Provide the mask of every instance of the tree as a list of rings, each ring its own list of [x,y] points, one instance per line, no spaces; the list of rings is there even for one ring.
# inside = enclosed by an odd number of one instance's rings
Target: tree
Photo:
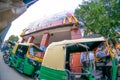
[[[83,1],[83,3],[84,4],[80,5],[79,6],[75,11],[75,15],[78,19],[84,23],[84,27],[85,25],[87,29],[86,31],[87,33],[90,32],[96,33],[100,34],[109,39],[115,39],[116,35],[117,37],[116,31],[115,29],[120,27],[120,1],[114,0],[90,0],[88,1]]]
[[[12,35],[11,35],[8,40],[8,41],[17,42],[19,40],[18,36]]]

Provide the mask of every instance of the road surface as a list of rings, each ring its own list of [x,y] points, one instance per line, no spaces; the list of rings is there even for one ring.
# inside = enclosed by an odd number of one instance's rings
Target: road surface
[[[0,80],[35,80],[30,77],[26,75],[20,73],[16,70],[15,69],[10,67],[6,64],[4,62],[2,58],[2,53],[0,51]]]

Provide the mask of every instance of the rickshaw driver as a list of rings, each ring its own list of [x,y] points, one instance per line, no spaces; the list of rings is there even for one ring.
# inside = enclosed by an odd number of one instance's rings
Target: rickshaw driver
[[[88,63],[89,64],[92,66],[93,69],[94,65],[94,53],[91,51],[87,53],[86,52],[82,52],[80,56],[81,61],[83,65],[83,67],[85,67],[86,68]]]

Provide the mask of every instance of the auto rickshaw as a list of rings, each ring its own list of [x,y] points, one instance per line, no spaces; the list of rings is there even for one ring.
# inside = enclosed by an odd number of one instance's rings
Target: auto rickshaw
[[[7,48],[3,51],[4,55],[3,53],[3,59],[6,64],[10,63],[9,62],[9,56],[11,55],[13,48],[15,45],[15,43],[10,41],[8,41],[5,47]]]
[[[14,67],[19,71],[22,73],[29,75],[34,75],[37,70],[39,70],[42,62],[43,58],[42,50],[38,47],[32,43],[19,43],[17,44],[16,44],[11,55],[9,59],[10,60],[9,65],[10,66]]]
[[[109,80],[116,80],[117,76],[117,66],[116,59],[114,55],[110,49],[109,46],[104,37],[99,37],[97,38],[85,38],[73,40],[66,40],[58,42],[54,42],[49,45],[46,50],[42,64],[40,69],[39,80],[107,80],[109,79],[105,77],[107,77],[111,76]],[[103,44],[101,43],[105,43],[107,48],[108,48],[109,53],[109,57],[99,58],[96,57],[96,53],[94,53],[94,61],[91,62],[89,54],[90,51],[95,52],[99,45]],[[85,63],[82,63],[81,58],[81,54],[83,53],[87,53],[85,54],[86,58],[85,57],[86,61]],[[105,72],[104,70],[106,69],[107,71],[107,65],[109,62],[110,61],[111,61],[111,67],[108,69],[112,69]],[[77,61],[78,56],[79,54],[78,65],[74,66],[71,65],[76,64],[76,59]],[[73,54],[77,54],[77,58],[74,56],[70,56]],[[108,58],[109,60],[105,61],[105,63],[104,64],[104,59],[105,59]],[[108,75],[107,73],[110,73],[109,76]],[[73,61],[74,59],[75,61]],[[100,64],[101,62],[101,66]],[[74,58],[75,57],[75,60]]]

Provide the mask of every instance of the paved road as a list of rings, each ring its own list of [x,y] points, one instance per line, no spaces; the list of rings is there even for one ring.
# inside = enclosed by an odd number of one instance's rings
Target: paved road
[[[2,58],[2,53],[0,51],[0,80],[34,80],[32,78],[20,73],[13,68],[12,68],[5,64]]]

